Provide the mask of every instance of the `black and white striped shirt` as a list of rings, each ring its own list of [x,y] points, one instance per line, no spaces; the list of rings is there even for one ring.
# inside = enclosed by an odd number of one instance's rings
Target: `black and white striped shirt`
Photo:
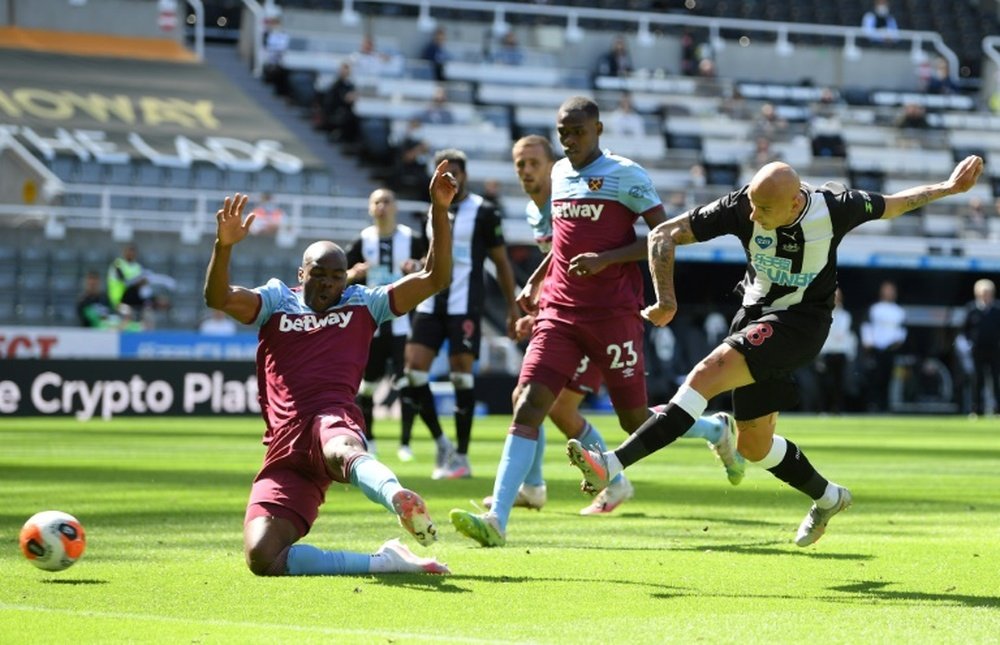
[[[348,267],[364,261],[368,266],[365,283],[369,287],[387,285],[403,277],[402,266],[406,259],[422,259],[426,251],[426,242],[424,238],[417,236],[410,227],[398,224],[390,237],[380,237],[376,226],[370,226],[362,230],[360,237],[351,244],[347,251]],[[407,336],[410,331],[410,317],[405,315],[381,326],[376,335],[382,334],[383,328],[391,327],[391,333],[396,336]]]
[[[881,195],[858,190],[850,190],[839,184],[828,183],[817,189],[803,183],[802,190],[806,198],[806,204],[800,216],[791,224],[768,231],[750,220],[752,206],[746,186],[704,206],[689,211],[692,230],[697,241],[704,241],[727,234],[737,235],[743,245],[748,262],[746,274],[738,289],[742,294],[743,307],[761,306],[763,313],[789,309],[821,312],[828,314],[832,311],[837,283],[837,248],[846,233],[864,222],[879,219],[884,211],[885,203]]]
[[[489,250],[505,244],[499,211],[493,203],[476,194],[471,193],[457,205],[452,204],[453,269],[450,287],[419,304],[416,311],[422,313],[445,315],[460,315],[481,316],[485,298],[484,265]],[[426,237],[431,238],[430,225],[428,221]]]

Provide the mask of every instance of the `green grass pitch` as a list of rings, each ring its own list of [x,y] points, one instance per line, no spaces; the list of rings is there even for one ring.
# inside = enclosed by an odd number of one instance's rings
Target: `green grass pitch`
[[[819,470],[853,490],[855,506],[833,519],[826,536],[813,547],[798,549],[791,540],[810,503],[803,496],[752,466],[741,486],[732,488],[702,441],[682,440],[630,469],[638,496],[611,516],[583,517],[576,514],[588,501],[577,489],[579,474],[566,463],[561,436],[550,427],[546,464],[550,501],[541,512],[514,509],[505,549],[483,549],[457,535],[447,521],[448,510],[489,494],[508,419],[479,418],[473,433],[473,480],[430,481],[433,447],[422,427],[415,429],[417,462],[402,464],[395,459],[396,421],[380,421],[376,428],[383,457],[405,484],[423,494],[440,528],[440,542],[425,551],[402,532],[391,515],[348,487],[334,486],[307,541],[320,547],[371,552],[390,537],[401,537],[416,552],[428,552],[451,565],[452,577],[404,575],[257,579],[244,567],[241,548],[241,524],[248,487],[262,455],[260,419],[142,418],[100,421],[2,419],[0,430],[0,643],[666,643],[1000,643],[1000,423],[995,419],[896,417],[825,418],[785,415],[778,427],[805,450]],[[16,541],[20,525],[36,510],[57,509],[77,515],[89,533],[86,556],[69,570],[54,574],[37,570],[21,557]],[[594,417],[606,438],[617,443],[623,436],[611,417]]]

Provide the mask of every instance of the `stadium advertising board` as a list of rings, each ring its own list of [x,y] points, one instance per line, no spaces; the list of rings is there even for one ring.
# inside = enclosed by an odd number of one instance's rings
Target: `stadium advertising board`
[[[4,370],[0,375],[0,416],[26,416],[71,415],[82,421],[98,418],[106,420],[118,416],[161,415],[228,415],[259,414],[256,377],[252,363],[169,361],[26,361],[18,364],[16,370]]]
[[[75,56],[0,48],[0,149],[12,137],[49,161],[58,155],[72,155],[82,160],[116,165],[145,160],[159,166],[185,168],[197,161],[210,163],[224,169],[253,172],[269,166],[286,173],[299,173],[303,168],[322,165],[288,129],[243,95],[223,75],[203,65],[191,63]]]
[[[36,359],[115,358],[119,356],[119,333],[115,331],[94,330],[59,327],[34,327],[0,326],[0,359]],[[4,369],[0,375],[8,371]]]
[[[152,359],[225,360],[254,362],[258,340],[256,334],[244,332],[228,336],[211,336],[195,332],[177,331],[164,331],[160,332],[124,333],[120,336],[120,358]]]
[[[125,332],[76,328],[19,326],[0,326],[0,359],[139,359],[214,360],[254,362],[258,340],[255,333],[243,332],[227,336],[216,336],[186,331],[159,331]]]

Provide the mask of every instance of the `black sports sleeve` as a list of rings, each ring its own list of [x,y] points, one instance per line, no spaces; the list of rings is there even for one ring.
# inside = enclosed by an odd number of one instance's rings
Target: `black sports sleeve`
[[[831,215],[835,234],[841,236],[863,223],[881,218],[885,209],[885,203],[884,198],[881,194],[847,188],[841,184],[829,182],[820,187],[820,191],[824,193]]]
[[[690,219],[692,231],[698,241],[706,241],[727,234],[740,235],[741,224],[749,223],[750,202],[746,194],[748,187],[744,187],[732,192],[710,203],[690,209],[687,214]]]
[[[346,252],[348,269],[349,268],[364,261],[362,250],[362,242],[360,238],[353,241]]]

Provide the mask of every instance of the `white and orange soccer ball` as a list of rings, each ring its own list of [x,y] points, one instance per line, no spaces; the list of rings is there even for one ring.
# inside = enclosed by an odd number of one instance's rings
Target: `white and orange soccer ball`
[[[38,568],[49,571],[62,571],[74,564],[84,553],[86,542],[85,532],[79,521],[73,516],[63,512],[51,510],[37,513],[27,520],[20,532],[19,541],[22,552],[27,559]]]

